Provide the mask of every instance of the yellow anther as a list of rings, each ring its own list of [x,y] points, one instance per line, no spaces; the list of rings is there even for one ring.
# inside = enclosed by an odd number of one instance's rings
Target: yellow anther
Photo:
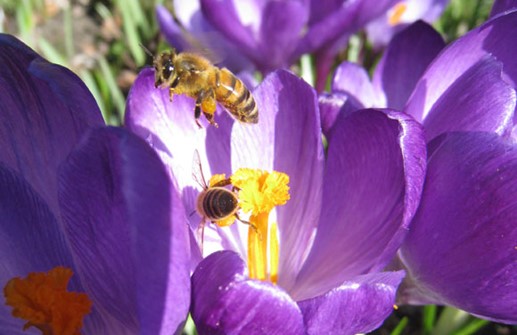
[[[6,300],[6,304],[13,307],[12,316],[24,319],[28,322],[24,326],[24,330],[30,327],[38,328],[45,335],[79,335],[83,324],[83,319],[86,314],[90,313],[92,304],[86,293],[67,292],[66,289],[69,281],[73,273],[71,269],[63,267],[57,267],[45,273],[31,273],[24,279],[18,278],[14,278],[9,281],[4,288],[4,293]]]
[[[276,206],[285,204],[290,199],[289,190],[289,178],[287,174],[275,171],[269,172],[256,169],[240,168],[231,177],[231,181],[234,186],[240,189],[239,195],[240,205],[241,209],[245,212],[251,212],[252,215],[257,215],[261,213],[268,213]]]
[[[284,173],[275,171],[269,172],[256,169],[241,168],[234,173],[231,177],[231,184],[239,190],[239,205],[242,210],[247,213],[251,213],[249,220],[254,229],[249,229],[248,234],[248,259],[249,273],[251,278],[276,282],[277,276],[278,261],[279,249],[276,224],[269,228],[269,216],[274,207],[285,204],[290,199],[289,190],[289,177]],[[268,257],[269,259],[269,270],[268,267]]]

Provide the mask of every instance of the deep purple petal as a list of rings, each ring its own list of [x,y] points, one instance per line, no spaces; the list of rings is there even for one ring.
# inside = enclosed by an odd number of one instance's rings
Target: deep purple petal
[[[380,326],[393,310],[397,288],[404,276],[404,271],[369,274],[359,276],[342,284],[321,296],[298,302],[304,316],[304,320],[308,335],[324,334],[349,335],[369,332]]]
[[[314,245],[298,278],[295,289],[291,293],[297,300],[304,299],[319,295],[356,275],[377,271],[384,267],[394,255],[407,231],[411,219],[419,202],[425,171],[425,143],[420,125],[406,114],[388,110],[361,110],[338,120],[329,146],[323,193],[323,206]]]
[[[422,21],[418,21],[402,31],[393,38],[376,69],[373,81],[378,90],[384,92],[386,100],[386,106],[393,109],[402,110],[406,104],[408,98],[415,87],[417,82],[429,64],[443,48],[446,45],[440,35],[429,25]]]
[[[88,127],[103,124],[101,114],[94,99],[80,79],[66,68],[47,62],[20,41],[10,35],[0,34],[0,88],[0,101],[2,108],[0,115],[0,160],[8,167],[20,174],[47,203],[53,213],[57,213],[56,184],[56,168],[66,157]]]
[[[425,118],[435,103],[452,84],[471,67],[489,55],[503,64],[503,79],[507,80],[515,88],[517,81],[517,62],[515,62],[516,46],[514,42],[517,34],[517,11],[513,11],[504,15],[498,16],[463,36],[445,49],[433,62],[428,68],[417,85],[409,100],[406,110],[419,121]]]
[[[248,11],[254,11],[253,15],[248,14],[245,18],[240,17],[238,10],[236,8],[233,0],[221,0],[217,1],[207,0],[200,0],[202,12],[208,21],[231,41],[241,48],[242,51],[250,57],[253,57],[253,51],[256,45],[255,35],[253,24],[247,26],[243,23],[258,16],[257,12],[262,9],[256,8],[249,8]],[[243,3],[244,6],[250,6],[257,5],[254,0],[247,3]],[[254,22],[255,25],[259,23]]]
[[[247,279],[245,264],[235,252],[223,251],[210,255],[201,262],[192,277],[192,305],[191,312],[199,334],[304,334],[302,315],[298,306],[283,290],[271,283]]]
[[[425,119],[424,124],[426,131],[426,137],[428,141],[445,132],[452,131],[479,131],[494,132],[501,135],[510,133],[513,125],[512,120],[516,104],[516,94],[514,89],[501,78],[502,64],[489,56],[471,67],[452,84],[436,102]]]
[[[303,3],[299,1],[287,1],[283,2],[277,1],[268,1],[262,14],[262,20],[260,30],[260,40],[256,51],[260,53],[263,63],[267,60],[267,64],[260,66],[262,71],[270,71],[275,69],[288,67],[291,56],[298,43],[299,37],[308,19],[308,7]]]
[[[368,74],[364,68],[354,63],[347,62],[343,62],[336,68],[332,83],[332,92],[341,92],[353,97],[356,101],[360,102],[363,108],[375,106],[378,107],[384,107],[384,105],[381,106],[379,102]]]
[[[420,206],[402,249],[402,256],[413,278],[420,286],[422,291],[439,303],[452,305],[485,318],[508,323],[517,323],[517,307],[517,252],[515,248],[517,239],[517,150],[514,145],[508,145],[498,135],[486,133],[448,133],[437,138],[429,144],[429,157],[426,184]]]
[[[207,1],[201,0],[202,11],[208,21],[230,40],[235,43],[246,56],[253,60],[257,67],[264,72],[268,72],[278,68],[287,67],[300,37],[301,31],[308,19],[308,6],[302,1],[294,0],[281,2],[277,1],[243,1],[239,2],[231,0],[215,1]]]
[[[169,334],[175,332],[185,319],[189,308],[188,243],[183,209],[162,164],[154,152],[139,138],[120,128],[100,128],[92,132],[72,153],[60,170],[60,204],[68,238],[88,294],[96,305],[107,311],[128,328],[135,332],[140,328],[144,334]]]
[[[280,242],[281,248],[279,268],[279,285],[288,289],[300,267],[314,231],[321,206],[321,202],[324,156],[321,138],[320,117],[318,113],[317,99],[314,90],[303,80],[284,70],[279,70],[266,77],[262,84],[254,92],[260,113],[259,125],[235,125],[232,134],[232,162],[233,170],[242,167],[259,168],[269,170],[273,169],[288,174],[291,198],[286,205],[277,207],[277,221],[280,233]]]
[[[360,28],[383,13],[398,1],[392,0],[359,0],[357,1],[342,1],[341,6],[330,12],[317,22],[313,22],[308,28],[308,32],[303,38],[300,43],[300,47],[296,53],[300,55],[304,53],[315,51],[325,45],[337,40],[344,35],[353,33]]]
[[[319,96],[319,108],[321,116],[321,124],[323,133],[329,138],[330,138],[334,125],[338,117],[341,113],[348,114],[359,109],[363,108],[359,102],[345,94],[338,93],[326,94],[324,93]]]
[[[517,8],[517,2],[514,0],[495,0],[492,7],[490,15],[490,17],[493,17],[516,8]]]
[[[161,5],[156,5],[156,16],[160,29],[168,43],[178,50],[181,51],[190,49],[189,48],[190,43],[186,40],[181,28],[175,21],[168,9]]]

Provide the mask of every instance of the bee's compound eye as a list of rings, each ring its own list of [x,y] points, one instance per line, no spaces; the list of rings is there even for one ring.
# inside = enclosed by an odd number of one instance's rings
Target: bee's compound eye
[[[163,64],[163,72],[162,74],[165,79],[168,79],[174,71],[174,67],[172,63],[173,62],[168,61]]]

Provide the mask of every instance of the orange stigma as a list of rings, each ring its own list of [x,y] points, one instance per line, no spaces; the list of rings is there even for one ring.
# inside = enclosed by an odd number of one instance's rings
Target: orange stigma
[[[31,273],[25,278],[14,278],[8,281],[4,289],[4,295],[6,299],[6,304],[13,307],[12,316],[28,321],[22,329],[27,330],[30,326],[39,329],[43,335],[79,335],[83,324],[83,319],[85,315],[91,312],[92,302],[85,293],[67,292],[67,285],[73,274],[71,269],[63,267],[56,267],[45,273]]]

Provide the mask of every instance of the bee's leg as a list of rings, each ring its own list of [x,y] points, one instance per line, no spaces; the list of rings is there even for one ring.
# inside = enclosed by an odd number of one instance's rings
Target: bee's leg
[[[176,77],[172,83],[171,84],[169,88],[169,92],[170,102],[172,102],[174,94],[174,91],[176,87],[180,81],[180,77],[178,76],[176,76]]]
[[[197,100],[195,105],[200,105],[204,115],[211,125],[218,127],[217,123],[214,120],[214,116],[216,109],[216,103],[214,91],[211,89],[205,90],[200,92]]]
[[[256,226],[252,223],[248,221],[243,220],[239,217],[238,213],[236,213],[234,214],[237,220],[244,224],[248,225],[256,232],[260,239],[262,239],[261,233],[260,232]]]
[[[210,186],[212,187],[223,187],[231,184],[231,179],[229,178],[225,179],[224,179],[218,182],[213,185]]]
[[[195,121],[198,127],[201,128],[202,128],[202,126],[199,122],[199,118],[201,114],[201,106],[196,102],[195,108],[194,111]]]

